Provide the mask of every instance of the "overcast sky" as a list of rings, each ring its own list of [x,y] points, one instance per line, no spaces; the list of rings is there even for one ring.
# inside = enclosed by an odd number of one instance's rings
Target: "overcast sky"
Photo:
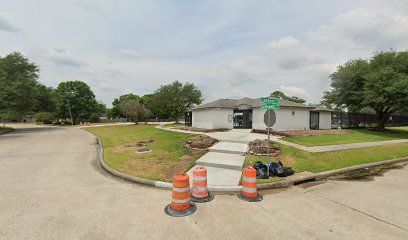
[[[329,88],[329,75],[339,65],[352,58],[369,58],[373,52],[391,49],[408,50],[408,1],[359,0],[319,1],[306,0],[302,1],[242,0],[221,1],[191,0],[162,1],[110,0],[73,0],[69,1],[49,0],[26,1],[20,0],[0,1],[0,55],[3,56],[13,51],[19,51],[40,66],[40,82],[55,87],[60,81],[81,80],[90,85],[98,99],[110,106],[114,97],[130,92],[140,95],[151,93],[161,85],[177,80],[184,82],[192,82],[203,91],[206,102],[220,98],[261,97],[277,90],[306,99],[310,102],[319,102],[323,92]]]

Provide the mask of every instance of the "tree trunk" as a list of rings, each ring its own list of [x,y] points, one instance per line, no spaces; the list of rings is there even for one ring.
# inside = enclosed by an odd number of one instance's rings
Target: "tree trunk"
[[[377,123],[377,130],[381,130],[381,131],[385,129],[385,126],[386,122],[390,115],[390,113],[383,112],[379,112],[378,114]]]

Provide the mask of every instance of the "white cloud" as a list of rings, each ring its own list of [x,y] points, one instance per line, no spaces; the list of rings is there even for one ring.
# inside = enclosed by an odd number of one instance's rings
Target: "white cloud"
[[[299,87],[293,86],[289,86],[281,85],[280,88],[286,95],[299,97],[304,98],[306,98],[310,96],[310,94],[303,89]]]
[[[123,55],[131,57],[139,58],[143,57],[143,55],[137,51],[132,49],[122,49],[121,52]]]
[[[63,66],[73,67],[77,67],[79,68],[88,65],[78,60],[70,53],[62,49],[50,49],[45,55],[46,58],[51,61],[58,65]]]
[[[281,38],[280,40],[269,43],[267,47],[267,50],[272,51],[278,49],[286,49],[294,47],[299,46],[299,40],[293,37],[289,36],[287,37]]]

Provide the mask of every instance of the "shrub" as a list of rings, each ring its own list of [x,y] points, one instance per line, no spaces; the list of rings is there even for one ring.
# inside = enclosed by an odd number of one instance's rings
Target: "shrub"
[[[55,118],[53,114],[49,112],[39,112],[34,115],[34,117],[36,120],[36,122],[41,122],[45,124],[52,124],[54,119]]]
[[[96,113],[92,113],[94,114],[91,114],[89,120],[91,123],[95,123],[99,122],[100,116],[100,115]]]

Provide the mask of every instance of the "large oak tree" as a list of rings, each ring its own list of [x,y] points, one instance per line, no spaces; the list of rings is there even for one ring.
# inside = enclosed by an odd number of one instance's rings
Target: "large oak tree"
[[[152,110],[153,114],[157,117],[165,116],[169,116],[175,118],[178,122],[178,118],[182,116],[185,112],[190,111],[193,106],[201,103],[203,99],[201,91],[192,83],[182,83],[178,81],[174,81],[173,83],[167,85],[163,85],[153,94],[147,98],[147,104],[148,108]]]
[[[402,113],[408,111],[408,51],[397,52],[391,49],[391,51],[375,53],[373,57],[368,60],[360,59],[350,60],[345,64],[338,67],[336,72],[330,75],[332,89],[324,94],[323,102],[342,109],[346,109],[351,112],[354,112],[367,107],[374,109],[378,117],[378,129],[385,129],[385,123],[392,113],[398,112]]]

